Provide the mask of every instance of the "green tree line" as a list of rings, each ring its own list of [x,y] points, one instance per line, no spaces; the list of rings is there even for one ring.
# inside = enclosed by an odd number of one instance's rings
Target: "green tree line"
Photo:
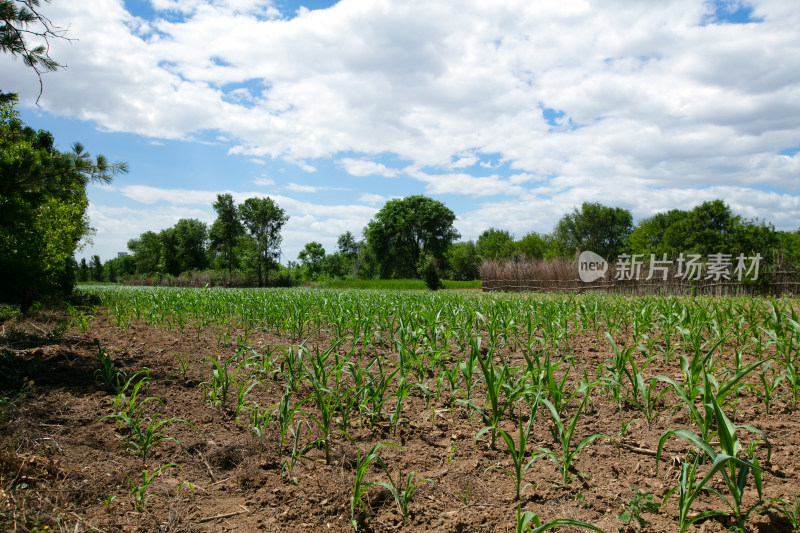
[[[283,266],[279,265],[280,229],[289,217],[268,198],[250,198],[237,207],[230,194],[222,194],[213,205],[218,217],[210,227],[198,220],[186,219],[158,233],[146,232],[127,243],[132,255],[111,260],[101,267],[96,256],[87,264],[84,259],[77,268],[79,279],[115,280],[120,277],[178,275],[201,270],[215,271],[219,280],[237,279],[244,283],[263,285],[272,277],[286,283],[346,278],[421,278],[436,288],[439,279],[472,280],[479,278],[478,267],[483,260],[544,260],[573,257],[582,250],[591,250],[610,260],[622,254],[637,254],[673,257],[680,253],[696,253],[705,256],[716,253],[773,255],[778,252],[800,265],[800,230],[793,232],[779,231],[764,221],[742,218],[721,200],[708,201],[690,210],[673,210],[647,217],[634,226],[631,211],[588,202],[561,217],[549,234],[530,232],[517,239],[506,229],[490,228],[482,232],[476,240],[460,240],[454,225],[456,217],[443,203],[424,196],[413,196],[388,201],[361,232],[361,239],[349,230],[338,237],[336,248],[329,253],[317,240],[307,243],[294,260]]]

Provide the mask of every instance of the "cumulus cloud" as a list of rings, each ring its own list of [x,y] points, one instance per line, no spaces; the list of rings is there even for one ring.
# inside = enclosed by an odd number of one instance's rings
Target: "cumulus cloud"
[[[343,168],[348,173],[354,176],[361,177],[374,175],[392,178],[396,177],[400,172],[396,169],[389,168],[382,164],[367,160],[363,160],[350,158],[341,158],[336,163]]]
[[[429,195],[460,195],[477,200],[459,216],[463,234],[493,226],[549,231],[557,218],[582,201],[599,201],[630,208],[639,216],[717,195],[744,214],[764,217],[789,230],[796,225],[800,157],[779,153],[800,145],[800,14],[793,0],[758,0],[725,3],[691,0],[633,3],[621,0],[566,0],[559,3],[403,0],[343,0],[329,9],[283,14],[269,0],[150,0],[157,16],[148,21],[128,13],[122,0],[74,0],[47,5],[48,15],[80,39],[74,42],[52,41],[51,53],[70,69],[48,77],[41,107],[56,114],[93,121],[106,131],[132,132],[155,140],[198,139],[209,133],[232,154],[265,161],[283,160],[311,173],[331,162],[351,175],[415,180]],[[31,105],[39,81],[19,62],[0,56],[0,73],[8,90],[20,91]],[[180,206],[202,201],[208,194],[166,189]],[[135,185],[118,189],[127,197],[147,205],[152,192]],[[750,6],[752,23],[731,24],[723,16]],[[306,229],[326,226],[321,215],[309,212]],[[362,192],[359,202],[377,206],[383,196]],[[404,161],[400,171],[377,161]],[[298,182],[290,187],[319,188]]]

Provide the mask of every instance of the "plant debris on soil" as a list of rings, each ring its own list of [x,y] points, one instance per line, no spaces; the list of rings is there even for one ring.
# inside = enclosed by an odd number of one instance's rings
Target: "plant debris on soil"
[[[236,386],[224,407],[208,399],[215,365],[244,356],[235,341],[221,342],[208,331],[158,329],[136,319],[119,328],[110,311],[98,307],[89,323],[77,328],[66,312],[41,310],[28,316],[4,316],[0,325],[0,530],[26,531],[351,531],[351,500],[358,463],[376,444],[385,443],[366,471],[363,481],[404,483],[412,472],[416,487],[405,517],[394,497],[384,485],[370,485],[355,513],[358,531],[514,531],[518,510],[536,512],[544,521],[565,518],[586,522],[606,531],[678,531],[677,495],[661,501],[676,484],[690,443],[676,438],[668,439],[657,470],[655,453],[662,435],[670,429],[692,427],[671,390],[661,398],[651,424],[630,406],[620,409],[601,385],[594,386],[576,429],[575,444],[592,433],[603,433],[577,454],[566,485],[557,466],[545,457],[536,457],[524,478],[521,499],[516,500],[508,445],[498,436],[495,449],[489,447],[489,431],[476,438],[486,422],[463,402],[451,402],[437,370],[426,384],[430,394],[443,387],[438,400],[413,387],[402,405],[402,421],[394,428],[388,421],[395,399],[388,401],[379,420],[351,414],[345,428],[337,415],[337,430],[331,434],[329,464],[322,446],[312,445],[290,465],[295,433],[301,449],[320,437],[319,410],[308,382],[303,380],[288,397],[296,409],[294,422],[282,439],[276,419],[265,425],[261,435],[251,429],[249,416],[281,403],[288,386],[281,372],[264,373],[262,366],[242,365],[236,378],[238,385],[257,384],[246,394],[246,406],[235,416]],[[771,456],[757,434],[741,431],[743,446],[750,443],[763,468],[764,497],[788,500],[800,492],[799,466],[800,422],[784,394],[775,400],[766,416],[762,399],[745,388],[738,399],[734,424],[754,424],[770,440]],[[146,453],[131,445],[130,426],[114,414],[117,395],[107,389],[99,360],[102,350],[123,380],[146,368],[150,374],[138,390],[139,398],[156,398],[142,406],[139,421],[164,422]],[[577,331],[568,339],[568,351],[590,379],[614,355],[608,339]],[[547,410],[539,404],[525,461],[555,443]],[[247,340],[249,353],[286,352],[298,341],[257,330]],[[791,531],[791,523],[775,508],[748,519],[748,527],[761,533]],[[364,367],[377,355],[396,361],[393,346],[376,344],[363,351],[335,348]],[[517,439],[517,423],[526,424],[532,410],[523,402],[499,426]],[[734,523],[727,517],[715,517],[695,523],[688,531],[727,531]],[[676,359],[650,362],[647,375],[682,376]],[[695,513],[710,509],[728,510],[718,497],[704,492],[691,509]],[[523,353],[503,346],[494,354],[512,365],[524,365]],[[333,339],[319,331],[304,342],[311,350],[328,348]],[[484,384],[475,389],[474,404],[483,406]],[[586,376],[572,369],[567,382],[573,384]],[[752,505],[758,498],[751,484],[745,500]],[[574,398],[568,412],[574,412],[579,400]],[[392,380],[387,397],[398,387]],[[280,369],[279,354],[271,368]],[[631,339],[616,338],[619,347]],[[579,531],[562,525],[558,531]]]

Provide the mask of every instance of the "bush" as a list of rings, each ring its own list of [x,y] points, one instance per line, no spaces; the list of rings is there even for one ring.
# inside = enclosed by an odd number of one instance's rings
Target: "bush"
[[[425,254],[420,259],[417,266],[418,273],[419,273],[429,290],[437,290],[444,287],[441,280],[438,263],[434,257],[429,254]]]

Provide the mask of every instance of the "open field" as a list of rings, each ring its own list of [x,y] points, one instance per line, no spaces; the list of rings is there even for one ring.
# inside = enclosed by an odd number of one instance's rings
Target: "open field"
[[[84,286],[81,291],[98,299],[66,314],[42,311],[32,317],[2,316],[0,344],[0,528],[24,531],[228,531],[512,531],[534,512],[545,522],[560,519],[584,522],[602,531],[790,531],[800,525],[798,459],[800,446],[797,299],[678,298],[335,290],[181,289]],[[573,524],[556,530],[579,531]]]

